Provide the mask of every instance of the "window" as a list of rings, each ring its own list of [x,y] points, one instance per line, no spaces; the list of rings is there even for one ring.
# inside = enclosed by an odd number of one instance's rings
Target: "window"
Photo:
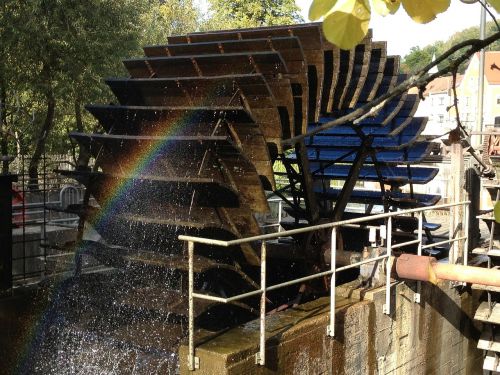
[[[500,96],[498,96],[496,100],[496,104],[500,104]]]
[[[439,104],[442,105],[444,105],[444,97],[440,97],[439,100],[440,100]]]
[[[443,123],[444,121],[444,115],[439,115],[438,118],[439,118],[438,121],[439,123]]]

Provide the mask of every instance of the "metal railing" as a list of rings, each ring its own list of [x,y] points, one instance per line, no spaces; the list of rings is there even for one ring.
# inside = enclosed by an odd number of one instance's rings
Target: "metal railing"
[[[276,205],[277,203],[277,213],[276,222],[269,224],[265,224],[260,226],[262,229],[267,228],[272,228],[276,227],[278,232],[282,231],[281,223],[283,216],[283,200],[280,198],[271,198],[267,200],[267,201],[270,206],[272,205]],[[270,211],[273,212],[273,210]]]
[[[450,243],[450,252],[452,246],[462,240],[464,251],[463,262],[467,264],[467,238],[469,209],[469,200],[456,203],[452,203],[429,207],[410,209],[362,217],[317,225],[302,228],[227,241],[184,235],[179,235],[179,240],[187,242],[188,254],[188,302],[189,306],[188,327],[188,368],[192,371],[199,368],[199,358],[195,356],[194,335],[194,298],[202,299],[222,303],[229,303],[253,296],[260,295],[260,318],[259,351],[256,355],[256,364],[265,365],[265,354],[266,296],[267,292],[318,278],[331,276],[330,299],[330,316],[326,334],[332,338],[335,334],[335,298],[336,274],[347,269],[359,267],[364,264],[380,261],[386,261],[385,298],[385,303],[383,307],[383,313],[391,315],[391,281],[390,274],[392,254],[392,250],[406,246],[418,244],[418,255],[422,255],[422,250]],[[260,289],[226,298],[197,293],[194,292],[194,243],[226,247],[261,241]],[[331,269],[270,286],[266,286],[266,270],[267,254],[266,241],[324,229],[331,229]],[[380,238],[386,242],[386,253],[381,255],[360,261],[342,267],[336,268],[337,236],[337,230],[341,227],[348,227],[371,228],[379,231]],[[435,243],[423,245],[423,233],[424,212],[436,210],[451,209],[462,205],[466,213],[461,224],[461,232],[466,234],[455,237],[457,223],[449,229],[449,239]],[[393,216],[418,214],[418,228],[417,239],[394,244],[392,236]],[[376,226],[362,224],[365,222],[387,218],[387,224]],[[418,282],[417,291],[415,295],[414,302],[420,303],[420,282]]]

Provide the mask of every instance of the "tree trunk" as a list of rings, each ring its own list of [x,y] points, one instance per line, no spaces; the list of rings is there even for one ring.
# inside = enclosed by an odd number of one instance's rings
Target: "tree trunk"
[[[38,189],[39,182],[38,181],[38,169],[41,158],[45,150],[45,146],[47,138],[48,137],[53,126],[55,112],[56,102],[51,84],[50,83],[46,93],[47,107],[46,116],[41,128],[39,134],[32,157],[30,161],[28,170],[29,176],[29,187],[32,191]]]
[[[79,169],[83,168],[87,168],[89,163],[90,158],[90,154],[85,147],[79,146],[79,153],[78,158],[76,162],[76,168]],[[75,116],[76,124],[76,128],[78,132],[84,132],[84,129],[82,117],[82,113],[81,100],[78,96],[74,104]]]
[[[7,95],[6,88],[4,84],[3,80],[0,80],[0,131],[1,135],[0,142],[0,155],[7,157],[8,153],[8,134],[7,130],[6,103]],[[2,174],[7,174],[9,171],[9,162],[6,157],[2,162]]]

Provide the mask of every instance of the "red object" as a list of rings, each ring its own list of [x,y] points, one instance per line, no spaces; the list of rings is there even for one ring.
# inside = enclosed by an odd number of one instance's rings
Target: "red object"
[[[13,208],[12,223],[17,227],[21,225],[25,222],[25,208],[23,205],[24,200],[24,196],[22,192],[20,192],[18,188],[14,186],[12,189],[12,202]]]

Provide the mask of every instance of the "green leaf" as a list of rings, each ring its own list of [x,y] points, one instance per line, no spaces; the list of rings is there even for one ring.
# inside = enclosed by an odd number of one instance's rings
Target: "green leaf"
[[[401,0],[372,0],[372,5],[374,10],[380,15],[385,17],[389,14],[395,14],[398,9],[399,9],[401,2]]]
[[[352,49],[367,35],[371,14],[370,6],[367,0],[347,0],[336,6],[333,11],[323,20],[323,31],[326,39],[340,48],[346,50]]]
[[[488,0],[488,3],[494,8],[497,13],[500,13],[500,0]]]
[[[315,21],[326,15],[333,8],[337,1],[338,0],[314,0],[311,5],[309,9],[309,12],[308,17],[311,21]]]
[[[450,4],[450,0],[401,0],[404,8],[407,13],[415,22],[420,23],[427,23],[435,19],[436,15],[443,12],[448,9]]]
[[[494,217],[496,222],[499,223],[500,223],[500,201],[497,201],[494,206]]]

